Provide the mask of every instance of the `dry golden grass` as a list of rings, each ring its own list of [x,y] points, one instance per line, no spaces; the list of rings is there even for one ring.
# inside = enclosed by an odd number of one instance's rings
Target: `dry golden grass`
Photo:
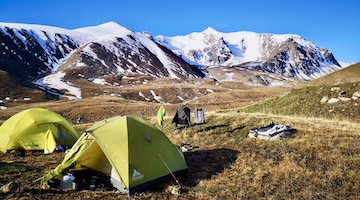
[[[183,186],[183,192],[178,195],[172,195],[170,191],[175,182],[170,180],[148,191],[141,192],[134,195],[132,199],[358,199],[360,191],[360,123],[346,120],[328,119],[304,116],[300,117],[293,116],[238,112],[239,108],[245,105],[250,105],[283,93],[286,89],[278,88],[274,90],[239,88],[227,91],[218,91],[188,102],[192,110],[196,106],[205,106],[209,110],[206,114],[206,124],[195,126],[185,129],[181,127],[175,129],[171,123],[172,117],[178,104],[163,104],[139,101],[130,101],[120,97],[101,96],[84,99],[80,101],[57,101],[12,107],[6,110],[0,111],[2,121],[6,119],[15,113],[31,107],[43,107],[59,113],[74,124],[80,134],[94,122],[117,115],[129,114],[144,118],[152,124],[157,125],[155,116],[160,105],[165,106],[167,113],[163,130],[172,142],[178,145],[184,141],[195,147],[193,151],[184,153],[189,167],[189,172],[183,177],[178,177]],[[0,155],[1,162],[0,167],[0,185],[13,181],[19,181],[23,186],[23,191],[16,194],[0,194],[0,198],[5,199],[118,199],[129,198],[125,195],[118,195],[111,191],[98,192],[84,191],[64,191],[40,189],[37,184],[31,183],[61,162],[63,154],[41,155],[29,155],[24,158],[13,158],[10,154]],[[271,122],[286,124],[298,129],[296,133],[287,140],[273,141],[265,141],[246,138],[249,130]],[[23,166],[14,169],[2,168],[10,161],[15,161]],[[208,85],[204,88],[217,89],[216,85],[212,87]],[[79,115],[82,119],[76,124]],[[151,88],[155,86],[143,86]]]
[[[181,104],[188,103],[191,108],[202,106],[206,106],[210,110],[220,110],[236,108],[255,103],[268,98],[276,96],[287,90],[283,88],[274,88],[270,91],[264,88],[248,88],[239,83],[232,84],[232,88],[227,83],[217,84],[208,80],[203,80],[186,83],[176,80],[159,79],[148,83],[135,86],[127,86],[120,88],[109,86],[100,87],[99,85],[87,83],[83,83],[83,94],[92,92],[93,97],[88,97],[81,100],[62,100],[58,101],[54,100],[40,103],[22,104],[18,104],[17,106],[9,107],[5,110],[0,110],[0,122],[4,121],[16,113],[26,109],[39,107],[48,109],[58,113],[74,124],[83,123],[92,123],[107,118],[118,115],[131,115],[144,118],[155,116],[159,107],[164,105],[168,111],[168,115],[173,115],[177,107]],[[164,101],[171,103],[162,104],[156,101],[150,92],[151,89],[158,95],[162,97]],[[152,101],[147,101],[142,97],[138,95],[140,91]],[[184,101],[180,101],[178,97],[180,95],[188,98]],[[109,96],[112,94],[121,94],[118,96]]]
[[[191,153],[197,163],[189,163],[190,167],[195,173],[190,173],[185,181],[200,179],[199,183],[186,194],[193,198],[216,199],[306,199],[356,199],[359,193],[360,171],[358,167],[360,163],[360,124],[341,121],[312,118],[304,118],[270,115],[232,112],[228,113],[209,113],[207,124],[186,129],[173,131],[169,125],[165,127],[168,136],[173,142],[179,144],[182,140],[199,147],[195,152]],[[249,130],[271,121],[290,125],[298,130],[290,139],[279,141],[264,141],[245,138]],[[213,172],[215,164],[218,169]],[[208,152],[202,155],[203,150]],[[224,150],[228,153],[221,154]],[[214,173],[209,175],[207,172]]]

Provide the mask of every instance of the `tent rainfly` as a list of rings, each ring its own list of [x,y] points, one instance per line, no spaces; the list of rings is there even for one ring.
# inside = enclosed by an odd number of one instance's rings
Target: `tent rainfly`
[[[43,184],[54,178],[61,179],[61,175],[70,171],[74,171],[86,169],[94,170],[109,177],[112,185],[121,192],[131,194],[139,190],[147,188],[166,178],[169,178],[171,174],[176,174],[181,172],[185,172],[188,168],[182,151],[165,136],[162,131],[141,119],[127,116],[117,116],[96,123],[86,130],[76,143],[65,156],[63,162],[54,169],[40,179]]]
[[[57,144],[64,146],[72,146],[79,137],[75,129],[62,117],[56,113],[42,108],[33,108],[18,113],[11,117],[0,126],[0,150],[5,153],[8,150],[15,149],[20,147],[26,150],[44,150],[45,155],[51,153],[55,150]]]

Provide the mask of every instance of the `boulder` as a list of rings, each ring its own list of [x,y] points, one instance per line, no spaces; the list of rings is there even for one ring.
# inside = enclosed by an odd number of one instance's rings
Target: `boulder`
[[[342,89],[339,87],[333,87],[330,89],[333,93],[333,91],[340,91]]]
[[[329,99],[327,103],[331,104],[336,103],[340,101],[340,99],[336,98],[333,98]]]
[[[326,103],[329,99],[329,97],[327,96],[323,96],[321,100],[320,99],[320,103]]]
[[[4,185],[0,187],[0,191],[3,193],[12,193],[19,192],[21,189],[21,184],[17,182],[9,182],[9,183]]]
[[[343,97],[339,97],[339,100],[342,101],[350,101],[351,99],[352,98]]]
[[[358,100],[360,97],[360,91],[355,92],[352,96],[353,101],[354,100]]]
[[[342,91],[338,93],[338,96],[342,96],[346,94],[348,92],[344,91]]]

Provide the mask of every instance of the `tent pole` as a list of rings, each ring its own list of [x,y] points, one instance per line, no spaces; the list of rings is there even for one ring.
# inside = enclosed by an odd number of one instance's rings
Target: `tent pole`
[[[158,154],[158,155],[168,170],[178,185],[181,186],[180,182],[179,182],[168,166],[159,153]]]

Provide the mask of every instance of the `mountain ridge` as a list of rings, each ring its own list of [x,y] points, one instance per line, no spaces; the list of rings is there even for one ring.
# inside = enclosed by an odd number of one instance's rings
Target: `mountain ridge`
[[[87,80],[91,82],[96,79],[107,77],[111,79],[119,79],[123,76],[134,75],[146,76],[154,78],[174,78],[181,79],[210,77],[221,80],[215,75],[208,74],[208,67],[224,67],[240,71],[248,70],[264,74],[273,74],[303,80],[313,79],[341,68],[331,52],[303,39],[299,35],[289,34],[281,35],[243,31],[230,33],[223,33],[209,27],[202,32],[196,32],[183,36],[168,37],[164,36],[153,36],[145,32],[134,32],[114,22],[109,22],[103,24],[70,30],[51,26],[8,23],[0,23],[0,69],[8,72],[22,79],[36,83],[42,83],[43,77],[64,71],[59,80],[66,82],[74,82],[78,79]],[[257,78],[266,85],[277,85],[268,83],[274,78],[265,79],[262,75]],[[50,85],[39,85],[42,89]],[[52,88],[60,90],[65,88]]]
[[[168,37],[160,35],[155,37],[156,41],[170,49],[175,53],[193,65],[210,66],[215,65],[238,66],[252,62],[257,62],[262,64],[252,66],[257,67],[263,71],[276,72],[283,75],[307,80],[316,78],[342,68],[331,52],[326,49],[317,47],[314,43],[307,41],[300,36],[295,34],[282,34],[258,33],[246,31],[227,33],[220,32],[210,27],[203,31],[191,33],[187,35]],[[331,66],[329,71],[326,71],[328,66]],[[311,69],[306,69],[306,67],[311,67]],[[300,72],[304,69],[304,73]]]

